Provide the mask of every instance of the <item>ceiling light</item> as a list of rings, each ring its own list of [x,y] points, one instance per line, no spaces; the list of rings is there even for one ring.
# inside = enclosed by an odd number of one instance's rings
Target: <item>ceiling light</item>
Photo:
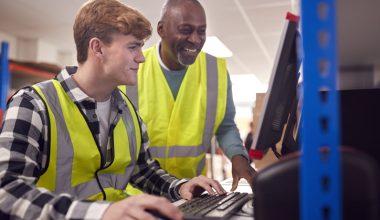
[[[216,57],[224,58],[231,57],[232,57],[233,53],[215,36],[208,36],[206,39],[206,41],[202,49],[203,51]]]

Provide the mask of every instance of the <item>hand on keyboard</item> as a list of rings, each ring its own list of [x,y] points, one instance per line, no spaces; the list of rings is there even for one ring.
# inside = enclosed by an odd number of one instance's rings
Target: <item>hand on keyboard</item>
[[[152,215],[154,216],[155,220],[169,220],[171,219],[165,216],[159,212],[155,210],[153,210],[147,209],[146,211]]]
[[[187,182],[180,186],[179,193],[183,199],[191,200],[192,198],[200,195],[205,191],[206,191],[211,195],[216,195],[214,194],[222,195],[226,194],[226,192],[223,188],[218,181],[208,178],[204,176],[199,176],[191,179]]]
[[[152,219],[152,215],[161,216],[161,219],[165,219],[164,216],[168,216],[167,220],[168,219],[178,220],[183,219],[183,213],[175,206],[171,203],[165,198],[146,194],[141,194],[143,195],[131,196],[119,201],[112,204],[108,207],[104,214],[102,219],[112,220],[127,219],[140,219],[138,220]]]

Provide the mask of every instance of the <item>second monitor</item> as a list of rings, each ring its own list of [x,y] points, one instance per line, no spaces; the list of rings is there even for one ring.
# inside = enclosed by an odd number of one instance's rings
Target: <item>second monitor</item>
[[[288,13],[287,15],[287,19],[281,38],[279,49],[278,49],[267,92],[264,99],[263,107],[256,131],[251,149],[259,153],[265,154],[271,147],[276,154],[275,148],[276,144],[280,141],[284,127],[288,119],[289,114],[291,110],[292,104],[296,102],[297,85],[299,76],[300,63],[297,46],[299,37],[298,26],[299,17]]]

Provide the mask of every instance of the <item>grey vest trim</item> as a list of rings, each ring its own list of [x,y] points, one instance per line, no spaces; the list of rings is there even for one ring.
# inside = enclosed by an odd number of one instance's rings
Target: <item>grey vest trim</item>
[[[213,134],[213,130],[215,122],[217,105],[218,93],[218,75],[217,58],[210,55],[206,53],[207,77],[207,98],[206,117],[204,130],[202,140],[202,144],[199,146],[168,146],[168,151],[166,147],[151,146],[150,148],[151,156],[161,158],[172,157],[189,157],[198,156],[203,153],[207,152],[210,147]],[[138,108],[138,95],[137,86],[127,86],[127,92],[128,96],[132,101],[136,108]],[[201,162],[198,166],[197,170],[198,176],[202,170],[205,165],[204,157]]]
[[[57,143],[67,143],[67,147],[57,147],[56,178],[55,182],[56,186],[55,191],[58,192],[65,192],[65,189],[71,189],[72,175],[72,163],[65,160],[68,155],[74,155],[73,147],[63,115],[61,106],[58,97],[57,92],[52,82],[46,81],[39,84],[38,85],[45,97],[48,103],[46,103],[50,108],[56,121],[57,131]],[[60,115],[63,117],[56,117],[56,115]],[[57,155],[64,155],[62,157]],[[61,132],[62,130],[67,132]],[[51,137],[50,135],[49,139],[50,141]]]
[[[128,96],[128,97],[134,106],[135,106],[136,110],[138,110],[138,86],[137,88],[138,82],[138,77],[136,77],[136,85],[132,86],[128,85],[127,87],[126,85],[126,92]]]
[[[207,97],[206,118],[205,125],[203,135],[202,147],[206,153],[208,149],[209,149],[211,145],[211,141],[213,134],[213,130],[215,122],[217,105],[218,93],[218,74],[217,61],[216,57],[206,54],[207,72]]]
[[[101,192],[99,185],[96,179],[92,179],[92,180],[86,182],[78,185],[73,188],[69,187],[71,188],[64,189],[67,191],[62,191],[72,195],[76,195],[79,199],[86,199],[96,194]],[[103,187],[103,184],[102,185]],[[97,189],[99,190],[96,190]]]
[[[204,149],[198,146],[172,146],[168,147],[164,146],[156,147],[157,146],[152,147],[152,145],[149,149],[150,153],[155,157],[159,158],[174,157],[195,157],[200,155],[204,153]]]
[[[135,129],[132,116],[130,110],[126,104],[122,117],[123,122],[127,129],[129,140],[129,146],[125,146],[130,148],[131,162],[125,169],[124,173],[120,175],[108,173],[104,174],[98,174],[98,177],[101,187],[95,178],[74,187],[71,186],[72,178],[72,161],[74,153],[74,147],[71,141],[58,97],[57,92],[52,81],[46,81],[36,85],[41,89],[41,90],[46,99],[47,103],[46,103],[50,108],[56,121],[57,129],[57,155],[56,178],[55,182],[56,186],[55,193],[68,193],[81,199],[85,199],[91,196],[102,192],[101,188],[113,188],[121,190],[124,190],[127,185],[132,174],[137,160],[136,155],[137,142],[136,139],[135,132],[140,132]]]

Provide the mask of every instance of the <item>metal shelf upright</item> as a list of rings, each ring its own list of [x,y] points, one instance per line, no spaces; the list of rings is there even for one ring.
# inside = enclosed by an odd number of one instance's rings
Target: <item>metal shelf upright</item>
[[[1,43],[0,60],[0,121],[2,120],[2,116],[4,111],[6,107],[6,103],[7,99],[9,84],[9,74],[8,49],[9,45],[6,41]],[[1,128],[1,123],[0,126]]]
[[[338,96],[336,90],[338,66],[336,47],[336,29],[335,25],[336,21],[335,10],[336,4],[334,0],[301,0],[301,21],[304,56],[303,63],[303,104],[301,137],[302,147],[300,182],[300,215],[302,220],[338,220],[342,219],[341,207],[342,205],[340,168],[339,137],[339,107]]]

